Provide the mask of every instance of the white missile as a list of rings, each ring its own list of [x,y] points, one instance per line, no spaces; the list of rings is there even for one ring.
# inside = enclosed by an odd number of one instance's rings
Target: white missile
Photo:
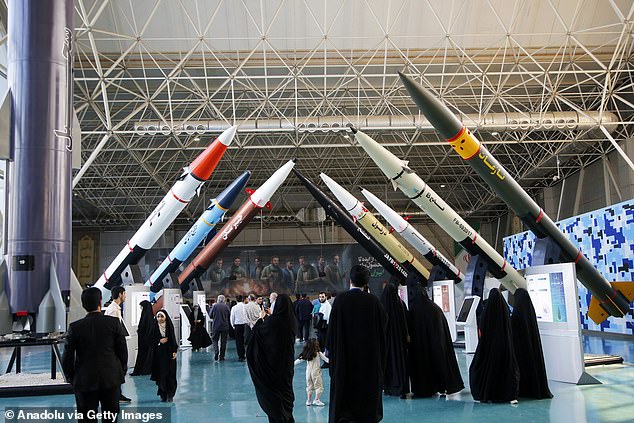
[[[464,277],[459,270],[410,224],[394,210],[366,189],[360,190],[364,196],[372,205],[386,220],[392,227],[400,235],[429,261],[433,266],[439,266],[446,275],[448,279],[453,279],[458,283],[463,281]]]
[[[353,129],[356,141],[360,144],[385,175],[390,179],[395,189],[399,189],[420,208],[424,211],[446,232],[457,242],[461,244],[470,254],[482,256],[487,262],[489,272],[513,293],[518,288],[526,288],[526,280],[460,216],[441,198],[415,173],[408,166],[408,162],[401,160],[363,132]]]
[[[321,172],[320,177],[344,208],[353,218],[357,222],[381,245],[398,261],[401,266],[412,269],[422,276],[426,285],[430,275],[429,271],[416,259],[410,251],[397,240],[395,236],[391,234],[361,202],[349,192],[340,185],[325,174]]]
[[[104,299],[108,298],[105,291],[121,284],[121,272],[129,265],[137,263],[147,250],[151,248],[174,220],[198,192],[202,185],[211,175],[233,139],[237,130],[237,126],[232,126],[219,135],[189,166],[184,168],[183,172],[176,182],[143,224],[104,272],[94,286],[100,288],[104,294]]]

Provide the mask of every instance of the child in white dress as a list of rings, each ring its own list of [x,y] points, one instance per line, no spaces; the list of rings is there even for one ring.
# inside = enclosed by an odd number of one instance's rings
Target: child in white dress
[[[320,350],[319,342],[315,338],[311,338],[306,343],[303,350],[300,354],[298,358],[294,363],[296,365],[303,361],[307,361],[306,372],[306,387],[307,397],[306,406],[314,405],[315,406],[322,406],[326,405],[319,399],[323,391],[323,384],[321,370],[321,359],[328,364],[329,360]],[[315,396],[314,401],[310,401],[314,390]]]

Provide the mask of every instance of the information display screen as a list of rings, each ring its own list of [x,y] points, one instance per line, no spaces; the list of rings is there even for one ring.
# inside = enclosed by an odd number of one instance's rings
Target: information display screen
[[[466,298],[463,303],[459,313],[458,315],[457,322],[466,323],[468,316],[474,301],[474,298]]]
[[[543,273],[528,275],[526,277],[529,294],[533,303],[538,321],[547,322],[567,322],[567,315],[565,298],[564,277],[563,272],[552,272],[550,273]]]
[[[445,285],[438,286],[433,286],[433,298],[435,303],[446,313],[450,311],[450,307],[449,300],[450,302],[449,293],[449,288]]]

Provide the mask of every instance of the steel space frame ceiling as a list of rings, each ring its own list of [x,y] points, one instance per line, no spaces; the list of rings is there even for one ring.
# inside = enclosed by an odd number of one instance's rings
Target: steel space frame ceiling
[[[331,120],[359,126],[404,160],[463,216],[484,220],[496,219],[508,210],[430,127],[419,123],[418,111],[399,82],[397,70],[413,75],[443,98],[530,193],[553,184],[553,176],[565,177],[614,150],[614,143],[632,136],[634,99],[632,54],[634,5],[630,0],[540,0],[530,1],[486,0],[270,0],[76,0],[75,105],[82,128],[82,169],[74,174],[73,218],[75,229],[132,229],[139,226],[168,190],[183,169],[226,125],[241,124],[238,136],[201,194],[176,221],[176,229],[187,229],[212,197],[246,169],[253,171],[250,185],[256,187],[288,159],[298,157],[297,168],[314,180],[323,171],[359,196],[361,185],[379,195],[399,212],[417,211],[400,192],[394,192],[378,169],[341,127],[332,128]],[[292,175],[273,200],[272,216],[294,215],[302,208],[316,205]],[[552,113],[592,122],[588,125],[541,125],[540,118]],[[491,116],[508,116],[525,121],[521,125],[507,120],[491,126]],[[187,129],[200,124],[200,133]]]

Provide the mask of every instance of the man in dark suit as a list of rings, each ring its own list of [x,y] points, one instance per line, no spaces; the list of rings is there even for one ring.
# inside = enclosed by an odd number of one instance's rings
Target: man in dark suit
[[[127,348],[123,327],[117,318],[101,315],[101,291],[97,288],[88,288],[82,292],[81,299],[83,308],[89,313],[84,318],[70,324],[67,333],[62,363],[63,369],[69,381],[74,387],[77,411],[83,415],[84,419],[79,421],[97,421],[87,418],[90,410],[97,411],[100,403],[103,412],[119,413],[119,406],[120,386],[124,381],[127,364]]]

